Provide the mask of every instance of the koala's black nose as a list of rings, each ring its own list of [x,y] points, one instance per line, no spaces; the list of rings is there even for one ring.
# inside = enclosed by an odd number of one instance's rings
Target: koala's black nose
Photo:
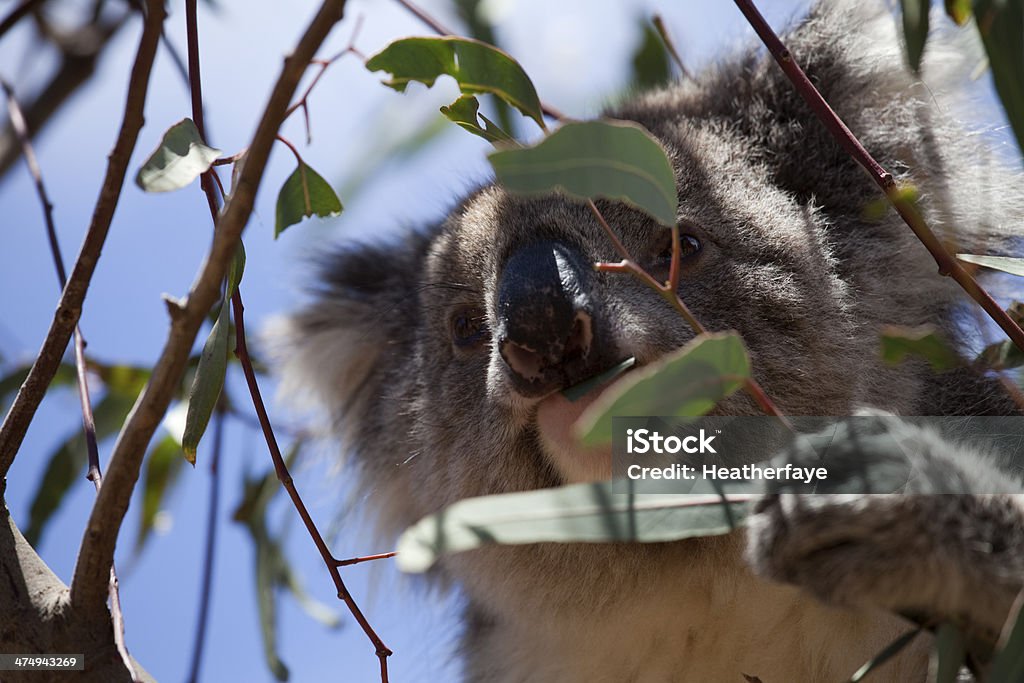
[[[538,242],[515,251],[504,266],[498,286],[498,326],[497,333],[498,349],[515,390],[525,396],[535,397],[569,386],[595,374],[595,363],[602,354],[597,352],[597,327],[591,292],[591,266],[578,251],[558,242]]]

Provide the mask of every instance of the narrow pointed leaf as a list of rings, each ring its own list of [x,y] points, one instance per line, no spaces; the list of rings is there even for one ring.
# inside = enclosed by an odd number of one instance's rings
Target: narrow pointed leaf
[[[945,9],[948,16],[958,25],[965,25],[969,20],[972,12],[971,5],[971,0],[944,0]]]
[[[908,62],[912,70],[916,73],[920,72],[921,63],[929,29],[929,16],[930,0],[900,0],[904,36]]]
[[[944,339],[940,336],[935,328],[929,325],[916,327],[886,326],[881,332],[881,354],[884,361],[892,365],[900,364],[907,356],[918,356],[927,360],[936,372],[941,372],[955,367],[961,364],[960,359]]]
[[[442,114],[466,130],[492,143],[504,143],[515,142],[511,136],[491,121],[478,113],[479,103],[475,97],[469,96],[462,96],[452,104],[439,108]]]
[[[1016,138],[1020,150],[1024,152],[1024,30],[1024,0],[973,0],[973,12],[986,51],[996,90]]]
[[[188,185],[204,172],[208,170],[214,161],[221,155],[221,151],[205,145],[193,121],[186,117],[166,131],[158,147],[148,158],[136,175],[136,184],[142,189],[149,192],[165,192],[179,189]]]
[[[635,123],[607,120],[566,124],[533,147],[494,152],[489,157],[499,182],[510,191],[527,195],[561,192],[580,199],[606,198],[624,202],[646,212],[664,226],[671,227],[676,223],[677,197],[674,172],[663,148],[645,129]]]
[[[581,415],[576,427],[584,445],[592,446],[612,442],[612,417],[655,416],[697,417],[710,411],[717,402],[739,389],[750,376],[750,361],[739,334],[731,333],[702,334],[674,353],[629,374],[607,390]]]
[[[243,276],[246,260],[246,256],[243,244],[239,241],[236,251],[230,264],[227,276],[227,284],[225,298],[230,299],[240,283]]]
[[[146,465],[142,480],[142,503],[138,528],[134,544],[134,553],[139,554],[151,534],[157,514],[164,505],[167,497],[177,481],[182,470],[184,460],[181,446],[175,438],[168,434],[153,447],[146,458]]]
[[[956,254],[957,259],[992,269],[998,270],[1018,276],[1024,276],[1024,258],[1005,257],[984,255]]]
[[[520,544],[546,542],[660,542],[729,533],[736,522],[747,515],[748,502],[731,502],[724,504],[720,495],[682,496],[671,494],[646,494],[639,496],[613,494],[611,481],[591,484],[579,484],[559,488],[480,497],[459,501],[440,513],[423,519],[403,533],[398,541],[396,561],[400,569],[407,572],[425,572],[443,555],[495,544]]]
[[[544,127],[540,101],[532,82],[519,64],[502,50],[477,40],[450,37],[415,37],[396,40],[366,61],[366,67],[371,71],[385,71],[393,75],[385,84],[402,93],[411,81],[421,82],[430,88],[439,76],[448,75],[456,80],[462,93],[467,95],[488,94],[495,95]]]
[[[229,325],[229,304],[226,299],[221,306],[219,315],[205,343],[189,396],[186,422],[182,442],[182,446],[186,459],[195,466],[197,447],[206,429],[223,387],[227,364]]]
[[[330,217],[340,215],[343,209],[340,199],[326,180],[306,164],[300,163],[282,186],[277,199],[275,229],[275,238],[290,226],[300,222],[307,216]]]

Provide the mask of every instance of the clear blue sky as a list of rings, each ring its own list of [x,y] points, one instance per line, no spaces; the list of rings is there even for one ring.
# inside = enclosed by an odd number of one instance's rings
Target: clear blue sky
[[[358,193],[341,196],[347,211],[337,220],[305,223],[273,241],[274,198],[294,164],[284,147],[275,148],[245,241],[249,259],[243,287],[251,333],[270,315],[294,307],[306,272],[302,258],[327,244],[439,219],[461,193],[487,177],[486,143],[452,126],[418,157],[380,162],[381,155],[396,138],[437,121],[437,108],[455,99],[453,83],[440,82],[434,91],[412,86],[404,97],[386,89],[354,57],[333,66],[312,97],[313,145],[302,153],[339,190],[364,180]],[[732,3],[596,0],[493,0],[485,4],[497,23],[498,41],[524,65],[544,99],[575,118],[592,116],[625,86],[640,19],[660,10],[687,63],[694,68],[753,37]],[[152,364],[164,342],[167,320],[160,294],[184,295],[208,246],[212,225],[197,186],[168,195],[145,195],[128,181],[86,303],[81,323],[92,355],[106,361]],[[198,468],[187,470],[166,506],[171,526],[155,538],[121,580],[129,650],[161,681],[181,681],[187,672],[195,623],[208,485],[207,450],[201,447]],[[202,4],[200,22],[205,97],[211,143],[231,154],[246,144],[282,60],[316,7],[316,2],[217,1],[217,12]],[[35,143],[69,264],[80,244],[120,120],[127,77],[140,28],[136,20],[120,33],[89,85],[81,90]],[[229,519],[240,498],[242,472],[263,472],[270,464],[260,435],[234,421],[227,430],[214,600],[202,681],[272,681],[263,662],[254,596],[253,551],[243,528]],[[0,182],[0,355],[8,363],[30,359],[43,339],[58,295],[39,206],[22,163]],[[459,632],[454,602],[422,590],[384,563],[347,569],[343,574],[377,630],[395,653],[391,663],[392,681],[448,681],[457,675],[451,656]],[[369,643],[334,598],[332,585],[310,541],[282,495],[273,509],[275,524],[290,520],[289,556],[312,594],[344,615],[342,630],[330,632],[312,620],[287,595],[280,601],[280,652],[295,681],[377,681],[377,663]],[[7,498],[16,520],[23,524],[46,458],[81,423],[75,394],[60,390],[47,396],[10,474]],[[330,54],[346,44],[357,14],[366,18],[357,46],[369,55],[395,37],[429,32],[393,1],[353,1],[322,54]],[[158,57],[132,174],[166,128],[190,113],[187,93],[165,52]],[[39,550],[51,567],[67,582],[94,495],[83,474],[49,527]],[[0,72],[23,93],[32,92],[54,56],[31,47],[31,31],[24,25],[0,43]],[[351,493],[344,475],[324,477],[325,463],[298,473],[299,489],[324,529]],[[346,519],[333,553],[340,558],[389,550],[359,527],[360,519]],[[776,27],[798,13],[804,2],[765,0],[759,4]],[[171,2],[167,29],[172,41],[184,50],[184,3]],[[139,500],[135,501],[122,535],[118,564],[127,570]],[[443,1],[423,4],[449,26],[459,26]],[[284,131],[297,144],[305,139],[297,116]],[[236,376],[231,384],[235,397],[246,398]],[[279,404],[272,415],[287,415]]]

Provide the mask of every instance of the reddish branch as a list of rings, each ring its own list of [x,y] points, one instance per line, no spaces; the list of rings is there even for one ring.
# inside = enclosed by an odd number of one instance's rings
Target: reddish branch
[[[73,576],[70,597],[73,608],[93,608],[103,603],[105,578],[113,557],[119,529],[123,521],[148,443],[163,417],[185,370],[189,354],[206,315],[220,295],[223,279],[236,250],[239,238],[252,212],[254,200],[276,135],[288,106],[308,65],[334,25],[342,18],[345,0],[325,0],[291,54],[285,58],[281,73],[273,89],[248,149],[246,160],[229,200],[220,216],[209,253],[186,299],[174,305],[178,311],[172,317],[168,337],[148,384],[139,397],[115,444],[103,487],[98,497],[83,538]],[[161,0],[150,0],[150,5],[162,13]],[[152,42],[160,37],[158,28]]]
[[[244,308],[240,288],[236,287],[231,298],[236,334],[236,354],[243,370],[258,419],[267,443],[277,476],[286,490],[316,546],[333,579],[339,599],[343,600],[353,616],[373,645],[379,659],[382,683],[388,682],[387,658],[392,653],[373,629],[345,585],[338,570],[339,562],[335,560],[297,490],[278,445],[269,416],[262,398],[251,359],[248,353],[244,320]],[[196,8],[197,0],[186,0],[189,72],[193,119],[201,138],[209,145],[204,122]],[[202,188],[207,198],[215,231],[219,232],[219,201],[209,178],[217,173],[211,169],[202,175]],[[306,101],[313,87],[332,62],[351,51],[351,45],[329,61],[321,62],[321,69],[301,97],[298,104],[285,109],[282,120],[294,112],[300,104],[306,112]],[[279,133],[274,136],[289,147],[302,168],[303,162],[297,149]],[[193,666],[198,666],[198,655]]]
[[[1024,332],[945,248],[928,226],[915,205],[900,194],[898,186],[892,175],[875,160],[822,97],[789,51],[770,27],[751,0],[735,0],[736,4],[796,89],[837,141],[868,173],[903,219],[936,261],[940,275],[952,277],[985,311],[1001,328],[1019,349],[1024,350]]]

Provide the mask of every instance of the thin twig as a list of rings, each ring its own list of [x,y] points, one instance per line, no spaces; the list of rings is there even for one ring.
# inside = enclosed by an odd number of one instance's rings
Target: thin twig
[[[40,167],[30,140],[23,115],[12,88],[7,81],[0,77],[0,85],[6,94],[11,124],[21,142],[25,159],[42,205],[50,248],[59,284],[63,291],[67,281],[66,272],[53,218],[53,205],[48,196]],[[102,477],[95,426],[95,421],[88,389],[87,364],[84,353],[85,343],[80,327],[76,325],[74,329],[75,362],[84,434],[88,453],[88,468],[87,479],[93,482],[98,494],[102,484]],[[124,637],[124,621],[119,598],[119,584],[116,569],[112,563],[108,583],[108,596],[110,601],[115,643],[119,654],[133,681],[137,681],[138,677],[127,649]]]
[[[915,205],[901,194],[894,177],[875,160],[827,103],[795,60],[793,56],[770,27],[751,0],[733,0],[799,93],[837,141],[868,173],[903,219],[932,256],[938,267],[940,275],[952,277],[985,311],[1000,327],[1019,349],[1024,350],[1024,332],[945,248],[928,226]]]
[[[354,565],[365,562],[391,558],[396,556],[398,552],[388,552],[373,555],[357,557],[343,560],[334,560],[334,564],[338,567]]]
[[[201,584],[200,600],[189,676],[187,680],[191,683],[198,683],[212,593],[212,581],[215,557],[217,530],[217,520],[219,505],[220,476],[219,465],[223,448],[223,432],[225,413],[223,409],[218,409],[214,421],[213,442],[210,463],[210,490],[208,504],[204,554]]]
[[[286,490],[330,572],[336,588],[338,597],[342,600],[373,645],[380,662],[382,683],[388,683],[387,659],[392,653],[373,629],[345,585],[338,569],[338,564],[316,526],[296,489],[292,478],[282,456],[271,426],[248,354],[244,330],[244,307],[241,299],[240,288],[236,288],[232,300],[236,333],[236,347],[235,352],[239,359],[272,457],[277,476]]]
[[[665,26],[663,19],[660,14],[655,13],[652,18],[652,23],[670,55],[677,65],[683,77],[689,80],[694,80],[692,73],[688,70],[676,48],[672,39]]]
[[[392,654],[371,626],[342,580],[337,564],[297,490],[280,451],[257,381],[253,364],[248,353],[244,321],[244,309],[240,289],[236,287],[231,299],[236,337],[235,353],[243,370],[255,410],[274,464],[276,475],[286,490],[330,572],[336,587],[339,599],[343,600],[373,645],[380,662],[382,683],[387,683],[387,657]],[[189,62],[189,76],[192,99],[193,119],[201,137],[206,141],[201,90],[201,74],[198,45],[197,0],[186,0],[186,16]],[[218,223],[219,208],[217,198],[211,185],[202,185],[210,210],[215,232],[219,232]],[[301,168],[305,165],[298,150],[285,138],[278,133],[274,137],[285,144],[294,154]],[[294,106],[285,110],[282,120],[295,110]]]
[[[416,5],[408,0],[395,0],[407,10],[419,19],[436,33],[441,36],[458,35],[447,28]],[[563,121],[567,118],[563,113],[554,107],[542,101],[540,104],[542,113],[549,118],[559,121]]]
[[[127,168],[143,122],[143,111],[153,62],[165,13],[161,0],[147,0],[150,7],[130,77],[123,120],[114,148],[109,157],[106,175],[83,243],[40,351],[0,428],[0,479],[5,476],[22,442],[28,427],[60,363],[64,351],[80,317],[82,304],[116,209]],[[109,562],[102,569],[102,577],[106,574],[109,567]]]
[[[79,551],[70,593],[72,606],[94,606],[103,602],[103,594],[98,590],[112,559],[119,529],[124,518],[146,449],[179,385],[197,334],[207,314],[221,293],[221,283],[236,250],[239,238],[252,212],[254,200],[278,129],[305,70],[331,29],[342,17],[345,0],[325,0],[308,26],[292,54],[287,57],[252,139],[243,168],[220,217],[209,252],[188,296],[172,320],[166,342],[148,383],[141,393],[115,444],[106,476],[106,484],[96,502]],[[151,4],[161,7],[161,0],[150,0]]]

